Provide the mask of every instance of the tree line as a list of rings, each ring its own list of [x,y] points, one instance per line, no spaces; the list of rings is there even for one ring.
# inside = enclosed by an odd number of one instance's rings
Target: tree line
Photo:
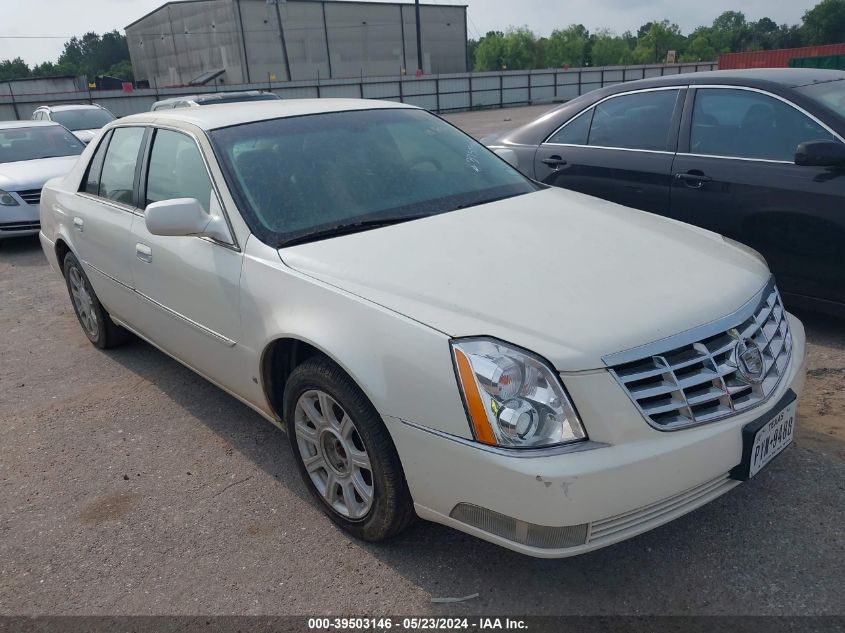
[[[47,61],[30,67],[21,57],[0,61],[0,81],[33,77],[46,77],[70,75],[74,76],[87,75],[90,81],[96,76],[108,75],[130,81],[132,80],[132,70],[126,37],[115,30],[101,35],[91,32],[79,37],[74,36],[64,44],[63,50],[56,62]]]
[[[619,35],[605,28],[591,33],[581,24],[573,24],[553,31],[549,37],[537,37],[528,27],[512,28],[505,31],[491,31],[479,39],[468,41],[468,55],[472,68],[477,71],[492,71],[496,70],[621,65],[639,63],[660,63],[666,61],[669,51],[675,51],[675,61],[687,62],[714,61],[722,53],[790,48],[845,42],[845,0],[824,0],[804,13],[801,25],[777,24],[767,16],[752,22],[740,11],[727,11],[718,16],[710,26],[700,26],[687,36],[683,35],[679,26],[667,20],[649,22],[641,26],[634,35],[630,30]]]

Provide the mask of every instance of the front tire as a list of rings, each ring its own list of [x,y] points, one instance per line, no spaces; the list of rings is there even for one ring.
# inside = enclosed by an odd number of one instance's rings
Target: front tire
[[[63,263],[63,271],[68,290],[75,313],[84,333],[95,346],[101,349],[105,349],[117,346],[126,342],[129,337],[129,332],[114,323],[99,301],[79,261],[71,252],[65,256]]]
[[[301,475],[309,491],[329,517],[338,525],[360,539],[373,542],[385,540],[406,528],[415,518],[413,506],[396,449],[377,411],[360,389],[342,369],[325,357],[314,356],[295,368],[285,386],[283,408],[288,438]]]

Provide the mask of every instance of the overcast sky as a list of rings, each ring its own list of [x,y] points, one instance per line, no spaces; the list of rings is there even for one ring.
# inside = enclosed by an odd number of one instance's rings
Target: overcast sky
[[[548,35],[553,29],[573,23],[581,23],[591,30],[607,27],[620,33],[626,30],[634,31],[647,21],[666,18],[679,24],[685,34],[701,24],[710,24],[715,17],[725,10],[740,10],[750,21],[766,16],[779,23],[797,24],[805,11],[815,5],[818,0],[508,0],[435,0],[439,4],[468,4],[469,37],[477,37],[490,30],[503,30],[510,25],[526,25],[539,35]],[[100,33],[123,27],[161,4],[162,0],[2,0],[3,19],[0,23],[0,60],[20,56],[30,64],[56,59],[66,38],[92,30]]]

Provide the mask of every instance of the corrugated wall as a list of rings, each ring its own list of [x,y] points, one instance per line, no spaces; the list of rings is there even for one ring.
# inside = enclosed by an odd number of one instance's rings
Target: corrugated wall
[[[733,53],[720,55],[719,60],[719,68],[724,69],[771,68],[784,68],[789,66],[789,60],[793,58],[800,58],[840,54],[845,54],[845,43],[819,46],[761,51]]]
[[[239,24],[231,0],[193,0],[169,4],[125,29],[136,80],[148,80],[151,85],[162,86],[185,85],[205,72],[216,69],[225,69],[225,83],[242,83],[247,81],[242,62],[242,49]]]
[[[289,1],[271,5],[265,0],[191,0],[166,5],[126,29],[136,80],[147,80],[156,87],[185,85],[205,72],[225,68],[225,74],[219,78],[225,84],[390,75],[399,75],[405,68],[410,75],[416,71],[416,27],[414,5],[358,2]],[[426,73],[466,72],[466,40],[465,7],[421,5],[421,19],[424,56],[423,67]]]

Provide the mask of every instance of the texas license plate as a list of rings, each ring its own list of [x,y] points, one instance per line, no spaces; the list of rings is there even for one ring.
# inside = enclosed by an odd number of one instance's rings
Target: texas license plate
[[[732,476],[737,479],[746,480],[754,476],[788,446],[793,441],[797,402],[795,394],[790,391],[786,395],[773,410],[761,418],[745,426],[742,431],[743,439],[743,462],[732,471]]]

